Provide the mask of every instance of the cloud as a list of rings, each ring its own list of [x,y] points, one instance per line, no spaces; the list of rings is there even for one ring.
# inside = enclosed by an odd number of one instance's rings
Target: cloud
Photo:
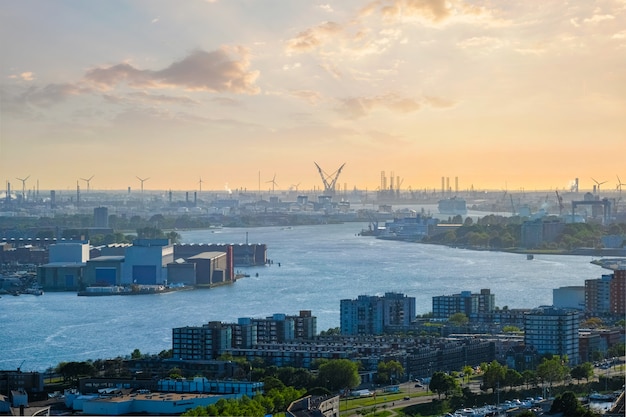
[[[425,96],[423,100],[425,104],[426,104],[430,107],[438,109],[445,109],[454,107],[457,103],[455,101],[439,97],[429,96]]]
[[[498,38],[485,36],[479,36],[466,39],[458,42],[457,44],[460,48],[465,49],[476,48],[484,51],[487,50],[492,50],[500,48],[503,46],[504,42]]]
[[[626,39],[626,30],[622,30],[624,31],[621,31],[612,35],[611,38],[612,39]]]
[[[334,11],[331,5],[327,4],[323,4],[318,6],[319,9],[328,12],[334,12]]]
[[[62,84],[50,84],[42,88],[32,87],[25,91],[21,96],[20,101],[25,104],[29,104],[41,107],[48,107],[52,105],[63,101],[72,96],[77,96],[91,92],[91,89],[68,83]]]
[[[354,97],[340,100],[341,105],[338,111],[352,118],[360,118],[365,116],[377,108],[381,108],[389,110],[396,113],[407,113],[416,111],[420,109],[420,103],[414,99],[403,97],[394,93],[389,93],[384,95],[371,97]]]
[[[587,18],[583,20],[584,23],[597,24],[607,20],[613,20],[615,17],[611,15],[606,15],[594,14],[591,18]]]
[[[196,50],[183,59],[173,63],[169,67],[159,70],[144,70],[138,69],[127,63],[123,63],[104,68],[94,68],[86,72],[85,80],[103,90],[110,90],[123,83],[133,88],[151,89],[158,88],[183,88],[190,91],[227,92],[241,94],[256,94],[261,90],[254,84],[259,75],[258,71],[249,71],[248,51],[243,48],[224,48],[211,52]]]
[[[390,1],[379,1],[372,3],[379,5],[379,12],[385,20],[400,20],[409,17],[420,17],[435,22],[439,22],[446,19],[451,16],[452,10],[451,5],[445,0],[394,0]]]
[[[314,91],[308,90],[296,90],[290,92],[291,95],[300,99],[302,99],[311,104],[315,104],[319,102],[320,101],[322,97],[321,97],[320,93]]]
[[[485,8],[479,6],[466,3],[460,0],[375,0],[364,7],[360,13],[360,17],[365,17],[377,14],[381,16],[383,20],[389,23],[396,23],[402,21],[415,21],[428,22],[438,24],[453,18],[462,19],[469,17],[487,16],[489,14]]]
[[[23,73],[10,75],[7,77],[10,79],[19,79],[23,81],[33,81],[34,79],[34,73],[32,72],[21,72]]]
[[[286,47],[287,53],[301,53],[310,51],[320,47],[335,36],[340,34],[343,29],[342,26],[334,22],[325,22],[317,26],[301,32],[296,36],[288,41]]]
[[[397,114],[405,114],[415,112],[421,110],[424,106],[436,109],[447,109],[456,106],[457,102],[445,98],[433,96],[425,96],[419,99],[409,98],[396,93],[386,93],[388,94],[370,97],[354,97],[340,100],[341,104],[337,111],[353,119],[364,117],[377,109],[385,109]]]
[[[187,97],[182,97],[163,95],[164,94],[156,95],[150,94],[146,92],[143,91],[139,92],[133,92],[126,95],[131,99],[147,103],[160,104],[173,104],[192,105],[196,105],[200,103]]]

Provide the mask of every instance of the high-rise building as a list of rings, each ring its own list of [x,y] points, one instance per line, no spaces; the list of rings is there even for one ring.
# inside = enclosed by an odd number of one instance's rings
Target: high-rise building
[[[531,346],[541,355],[547,354],[558,355],[563,358],[567,357],[570,365],[576,365],[580,362],[579,351],[579,337],[578,333],[580,318],[580,312],[572,309],[558,309],[551,306],[546,306],[534,309],[526,313],[524,323],[525,332],[524,341],[526,346]]]
[[[94,227],[99,228],[108,228],[109,226],[108,208],[106,207],[98,207],[94,208]]]
[[[626,315],[626,269],[616,269],[613,274],[613,278],[610,284],[610,313],[622,316]]]
[[[384,297],[361,295],[355,300],[345,299],[340,301],[340,329],[342,335],[379,335],[385,333],[386,329],[408,327],[415,317],[415,298],[406,296],[398,293],[386,293]]]
[[[585,280],[585,310],[590,313],[599,315],[608,314],[610,311],[610,285],[613,275],[609,274],[603,274],[601,278]]]
[[[472,293],[469,291],[464,291],[458,294],[437,296],[432,298],[433,318],[438,319],[447,319],[454,314],[458,313],[462,313],[469,317],[471,314],[488,313],[493,312],[495,308],[495,295],[491,293],[489,289],[481,289],[480,293]]]

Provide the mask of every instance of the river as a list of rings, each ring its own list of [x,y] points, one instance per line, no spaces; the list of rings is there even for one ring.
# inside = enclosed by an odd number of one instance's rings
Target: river
[[[47,293],[41,296],[22,295],[18,297],[3,295],[0,301],[0,369],[14,369],[22,364],[22,370],[42,371],[62,361],[84,360],[128,355],[136,348],[145,353],[156,353],[171,348],[172,328],[201,325],[210,321],[234,322],[240,317],[265,317],[276,313],[297,314],[301,310],[311,310],[318,319],[318,331],[339,326],[340,299],[353,299],[360,295],[382,295],[386,292],[399,292],[416,298],[416,310],[419,315],[432,311],[432,297],[488,288],[494,293],[497,307],[528,308],[552,304],[552,290],[561,286],[584,285],[584,279],[598,278],[606,271],[590,263],[594,258],[583,256],[536,255],[534,260],[527,260],[525,255],[485,251],[475,251],[431,245],[383,240],[357,235],[366,223],[347,223],[335,225],[222,229],[181,232],[183,243],[245,243],[266,243],[273,265],[238,269],[250,275],[231,285],[214,288],[152,295],[100,297],[79,297],[74,293]]]

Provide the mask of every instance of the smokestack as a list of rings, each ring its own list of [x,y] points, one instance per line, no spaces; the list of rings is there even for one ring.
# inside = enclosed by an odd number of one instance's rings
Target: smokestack
[[[80,200],[80,187],[78,181],[77,182],[77,189],[76,193],[77,193],[76,207],[79,208]]]
[[[7,192],[6,199],[7,203],[10,203],[11,199],[11,188],[10,183],[11,182],[7,181]]]

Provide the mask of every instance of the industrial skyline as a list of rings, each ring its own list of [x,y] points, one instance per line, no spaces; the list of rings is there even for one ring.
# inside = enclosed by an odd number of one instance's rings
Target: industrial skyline
[[[0,37],[20,41],[3,43],[0,76],[0,179],[19,194],[35,188],[65,190],[209,190],[310,190],[324,188],[313,161],[329,174],[345,163],[336,186],[373,190],[381,187],[381,170],[403,189],[440,189],[443,176],[463,190],[568,190],[576,177],[582,190],[621,191],[626,140],[626,7],[623,0],[536,4],[518,0],[504,3],[432,0],[417,2],[390,0],[313,3],[220,1],[134,1],[97,2],[8,0],[0,7]]]

